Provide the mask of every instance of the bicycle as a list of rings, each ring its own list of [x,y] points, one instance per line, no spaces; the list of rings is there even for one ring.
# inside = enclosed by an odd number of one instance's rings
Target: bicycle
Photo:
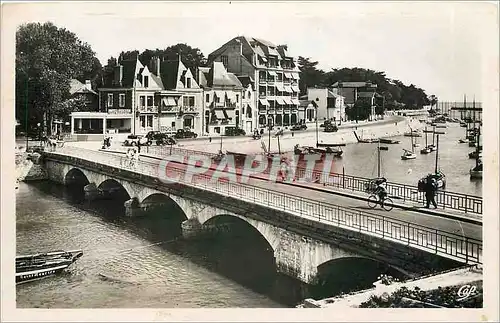
[[[388,197],[384,197],[381,201],[379,195],[375,194],[373,194],[368,197],[368,206],[373,209],[379,204],[380,204],[383,209],[387,211],[391,211],[393,208],[393,200]]]

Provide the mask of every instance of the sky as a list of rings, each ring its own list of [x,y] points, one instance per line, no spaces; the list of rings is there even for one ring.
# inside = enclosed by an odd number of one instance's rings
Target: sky
[[[110,56],[117,57],[122,50],[165,48],[180,42],[199,48],[206,56],[234,37],[241,35],[265,39],[277,44],[287,44],[293,56],[303,56],[319,62],[318,67],[326,71],[336,68],[349,67],[362,67],[385,72],[387,77],[423,88],[428,95],[435,94],[442,101],[461,101],[464,94],[480,100],[485,90],[485,73],[491,72],[491,58],[498,60],[498,54],[486,49],[496,31],[490,27],[496,28],[496,5],[489,3],[427,3],[409,2],[401,3],[311,2],[246,3],[242,2],[168,3],[119,3],[105,4],[78,2],[74,3],[51,3],[11,4],[19,23],[50,21],[73,32],[83,41],[90,45],[104,66]]]

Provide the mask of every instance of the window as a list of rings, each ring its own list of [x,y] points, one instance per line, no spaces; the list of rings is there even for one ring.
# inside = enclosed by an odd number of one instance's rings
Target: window
[[[145,106],[145,96],[140,96],[140,106],[143,107]]]
[[[154,116],[150,115],[148,116],[147,117],[147,127],[150,128],[153,126],[153,117]]]
[[[175,121],[171,123],[171,127],[174,128],[175,128]]]
[[[187,88],[191,88],[191,78],[187,78],[186,81],[186,86]]]
[[[228,56],[226,55],[222,55],[221,58],[221,62],[223,63],[224,67],[226,67],[227,69],[228,61]]]
[[[119,94],[119,107],[125,107],[125,94]]]
[[[250,99],[251,97],[251,91],[248,91],[247,94],[247,98]]]
[[[220,103],[220,97],[218,96],[216,96],[216,103]]]
[[[149,85],[149,78],[148,76],[144,76],[144,86],[146,89]]]
[[[236,94],[236,103],[239,103],[239,94]]]
[[[153,106],[153,96],[148,96],[147,99],[147,106],[150,107],[148,106]]]
[[[208,94],[206,94],[206,102],[209,103],[210,101],[210,95]]]
[[[144,116],[140,116],[140,126],[143,128],[147,127],[146,126],[146,117]]]
[[[184,97],[183,98],[183,106],[186,107],[194,107],[195,99],[193,96],[186,96]]]
[[[112,107],[113,105],[113,93],[112,95],[111,93],[107,95],[107,107]]]

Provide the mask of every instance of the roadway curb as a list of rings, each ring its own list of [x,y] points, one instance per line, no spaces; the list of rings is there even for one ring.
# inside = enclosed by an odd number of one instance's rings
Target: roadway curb
[[[476,218],[472,218],[471,216],[467,217],[459,215],[455,215],[424,208],[418,208],[414,206],[410,206],[403,204],[397,203],[393,203],[393,206],[401,209],[436,216],[447,218],[460,221],[482,226],[482,219],[476,216]],[[285,185],[299,187],[326,193],[340,195],[340,196],[352,198],[364,201],[368,201],[368,198],[357,195],[316,187],[304,185],[300,184],[296,182],[291,183],[287,182],[276,182]],[[140,156],[142,156],[158,160],[160,160],[163,158],[157,156],[141,153]],[[98,149],[101,151],[121,154],[125,154],[125,152],[114,150],[108,150]],[[249,177],[259,180],[266,180],[259,177],[253,176]],[[212,167],[210,167],[211,170],[216,170]],[[184,162],[179,164],[185,164]]]

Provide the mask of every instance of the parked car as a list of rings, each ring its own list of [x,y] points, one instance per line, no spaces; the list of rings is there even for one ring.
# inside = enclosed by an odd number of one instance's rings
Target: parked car
[[[326,124],[324,128],[324,132],[336,132],[338,131],[338,127],[334,124]]]
[[[137,146],[140,142],[141,146],[147,145],[151,145],[152,143],[153,142],[146,137],[145,137],[138,135],[131,134],[125,139],[124,144],[126,146]]]
[[[151,131],[146,134],[146,137],[149,141],[154,142],[158,145],[173,145],[177,143],[177,142],[174,137],[169,136],[166,132],[156,131]]]
[[[177,139],[190,138],[197,138],[198,135],[190,130],[184,129],[178,129],[175,135],[176,140]]]
[[[234,127],[226,127],[225,130],[225,135],[228,136],[238,136],[242,135],[245,136],[246,134],[246,132],[242,129]]]
[[[290,129],[291,131],[295,131],[306,130],[307,128],[306,124],[295,124],[297,125],[293,125]]]

